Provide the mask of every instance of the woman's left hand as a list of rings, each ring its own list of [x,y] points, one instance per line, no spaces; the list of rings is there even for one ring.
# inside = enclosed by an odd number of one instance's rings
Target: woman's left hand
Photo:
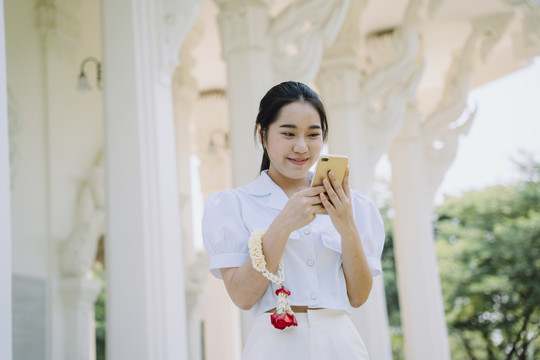
[[[329,171],[328,176],[330,180],[324,179],[323,184],[326,191],[326,195],[323,193],[320,194],[321,201],[337,231],[342,235],[350,233],[352,231],[357,231],[354,217],[349,184],[349,169],[347,166],[342,186],[339,182],[333,171]]]
[[[323,193],[319,195],[322,203],[328,213],[333,224],[341,236],[341,240],[343,265],[343,269],[346,281],[347,293],[351,306],[356,308],[364,304],[368,297],[372,287],[372,277],[367,259],[364,252],[360,235],[354,219],[352,200],[349,185],[349,168],[347,168],[342,186],[330,170],[329,175],[330,183],[326,178],[323,182],[327,195]]]

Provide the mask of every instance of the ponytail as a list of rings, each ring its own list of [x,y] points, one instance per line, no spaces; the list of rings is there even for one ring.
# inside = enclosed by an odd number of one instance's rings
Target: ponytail
[[[268,170],[270,165],[270,160],[267,152],[266,147],[263,147],[263,156],[260,168],[260,172],[265,171],[263,170]]]

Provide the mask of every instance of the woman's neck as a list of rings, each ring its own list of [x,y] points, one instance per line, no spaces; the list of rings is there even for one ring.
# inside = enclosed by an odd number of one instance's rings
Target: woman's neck
[[[299,179],[288,178],[280,173],[281,172],[275,170],[271,168],[268,171],[268,175],[272,180],[275,184],[279,186],[287,196],[289,198],[297,192],[309,187],[309,182],[306,177]]]

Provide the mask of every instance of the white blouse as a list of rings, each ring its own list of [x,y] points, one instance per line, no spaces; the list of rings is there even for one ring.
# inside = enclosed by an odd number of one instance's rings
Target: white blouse
[[[267,229],[274,219],[287,203],[288,198],[281,188],[263,171],[255,181],[245,186],[212,194],[206,201],[202,225],[204,245],[209,256],[211,273],[221,279],[220,268],[239,267],[249,259],[248,240],[252,231],[259,229]],[[285,277],[284,286],[292,292],[289,298],[291,305],[315,307],[343,310],[350,312],[352,308],[348,300],[341,256],[341,239],[328,215],[317,215],[315,219],[308,225],[291,233],[283,254]],[[373,201],[359,192],[352,190],[354,215],[366,256],[373,276],[382,273],[380,260],[384,243],[384,228],[381,216]],[[266,291],[250,311],[254,317],[275,307],[277,299],[274,291],[278,288],[272,281]]]

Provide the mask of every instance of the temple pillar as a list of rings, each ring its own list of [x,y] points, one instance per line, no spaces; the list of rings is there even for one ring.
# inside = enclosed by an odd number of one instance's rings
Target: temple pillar
[[[5,29],[4,16],[4,1],[0,0],[0,197],[3,201],[0,201],[0,317],[4,320],[0,322],[0,358],[5,359],[12,359],[12,292],[11,279],[12,275],[11,262],[11,197],[10,172],[8,114],[7,82],[6,63]]]
[[[348,155],[351,169],[350,186],[369,195],[373,181],[375,167],[380,158],[388,149],[392,139],[400,128],[411,88],[415,90],[421,70],[421,66],[418,55],[420,51],[417,26],[418,22],[417,12],[422,0],[410,1],[402,26],[383,36],[373,35],[367,38],[366,54],[360,54],[361,35],[358,20],[366,2],[353,2],[335,43],[325,51],[322,65],[317,81],[328,110],[329,122],[329,135],[328,144],[330,153]],[[365,342],[371,357],[375,359],[391,359],[392,355],[383,276],[374,277],[373,287],[368,301],[360,308],[353,311],[353,321]],[[365,71],[366,64],[361,62],[364,57],[377,57],[378,68]],[[376,54],[376,48],[384,54]]]
[[[175,127],[176,153],[178,172],[178,178],[181,230],[183,242],[183,258],[185,266],[187,326],[188,334],[189,359],[203,359],[203,353],[202,344],[204,343],[202,334],[203,312],[207,303],[202,291],[205,285],[208,273],[208,258],[205,253],[197,253],[194,248],[193,214],[191,156],[193,152],[193,139],[195,134],[193,120],[194,105],[198,96],[197,82],[192,73],[195,62],[192,55],[192,51],[201,37],[202,31],[200,24],[196,23],[186,37],[180,52],[180,66],[176,69],[173,79],[173,94]]]
[[[195,128],[194,140],[197,145],[195,153],[200,161],[198,171],[200,182],[200,190],[204,201],[211,193],[232,188],[232,157],[229,145],[229,129],[228,106],[225,91],[220,89],[212,89],[200,93],[194,111],[196,120],[193,124]],[[204,279],[206,283],[202,296],[199,296],[200,305],[204,306],[208,300],[208,305],[204,310],[204,334],[205,356],[209,359],[236,360],[241,357],[242,349],[242,322],[241,310],[233,304],[228,294],[223,281],[216,278],[210,274],[207,265],[203,270],[206,275]],[[223,324],[227,324],[228,331],[223,331]],[[249,315],[244,313],[244,318],[249,322]],[[195,307],[194,312],[199,310]]]
[[[258,174],[258,162],[260,155],[253,142],[255,121],[260,100],[265,93],[270,88],[272,79],[268,56],[268,47],[267,34],[269,18],[268,0],[214,0],[219,8],[218,23],[220,31],[223,58],[226,62],[227,80],[227,97],[229,106],[230,134],[229,140],[232,153],[235,154],[233,161],[233,186],[239,186],[251,182]]]
[[[392,166],[392,178],[391,187],[393,195],[392,206],[395,211],[395,216],[393,221],[395,254],[399,293],[400,310],[405,343],[406,359],[450,359],[450,355],[441,288],[433,236],[432,213],[433,194],[426,192],[426,177],[430,172],[425,162],[416,160],[425,159],[425,149],[415,112],[408,111],[408,118],[399,135],[394,141],[389,155]]]
[[[237,187],[248,183],[257,178],[261,154],[254,142],[254,126],[260,100],[272,84],[271,68],[269,62],[268,35],[268,26],[270,18],[268,6],[268,0],[214,0],[219,7],[218,22],[222,47],[222,56],[226,63],[227,79],[227,97],[229,109],[229,144],[233,155],[232,168],[233,187]],[[243,343],[247,338],[251,325],[251,320],[247,312],[241,312],[241,326]]]
[[[94,360],[96,351],[95,340],[94,303],[101,290],[101,282],[90,277],[93,272],[99,240],[103,237],[105,230],[105,197],[103,160],[102,151],[99,151],[95,163],[81,187],[77,201],[76,214],[76,220],[70,237],[60,244],[58,257],[62,276],[59,283],[59,291],[64,305],[63,310],[64,320],[63,335],[65,347],[64,352],[65,359],[73,359]]]
[[[94,303],[101,290],[101,283],[99,280],[83,278],[66,278],[61,281],[60,285],[60,289],[64,302],[65,330],[65,339],[66,348],[65,359],[95,360],[96,356],[95,339]]]
[[[184,267],[182,251],[180,216],[172,93],[172,74],[177,65],[180,47],[197,14],[198,1],[179,2],[140,0],[121,0],[112,2],[103,2],[104,78],[106,146],[107,222],[106,244],[107,294],[107,359],[188,359]]]
[[[440,100],[432,113],[425,117],[418,111],[416,103],[411,100],[408,104],[403,125],[398,135],[393,141],[389,154],[392,167],[392,206],[395,211],[394,225],[394,242],[400,307],[405,346],[406,358],[418,360],[439,359],[450,359],[450,353],[442,293],[433,234],[433,204],[435,194],[456,154],[459,136],[469,131],[476,111],[469,111],[464,121],[460,121],[466,107],[471,75],[477,59],[485,60],[508,26],[512,15],[500,14],[472,21],[472,30],[465,42],[460,54],[453,59]]]
[[[326,57],[321,68],[321,72],[318,83],[327,108],[329,120],[329,134],[328,145],[330,154],[342,154],[348,156],[351,169],[350,186],[367,194],[370,192],[373,168],[367,166],[377,160],[380,155],[360,150],[368,141],[371,132],[359,130],[363,127],[359,122],[362,116],[362,108],[358,100],[359,96],[358,84],[361,77],[356,58],[345,56],[339,60],[335,58],[330,61]],[[368,300],[362,307],[353,310],[352,320],[366,344],[370,357],[374,359],[391,359],[392,355],[384,286],[382,275],[373,278],[373,287]],[[366,159],[375,155],[377,159]]]

